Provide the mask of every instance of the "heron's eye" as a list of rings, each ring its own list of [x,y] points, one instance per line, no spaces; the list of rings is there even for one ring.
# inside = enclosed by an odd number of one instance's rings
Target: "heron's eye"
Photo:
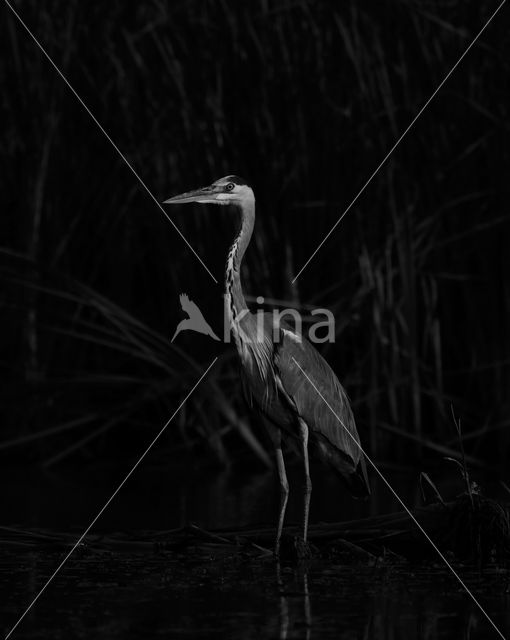
[[[235,184],[231,182],[225,186],[225,191],[231,191],[235,188]]]

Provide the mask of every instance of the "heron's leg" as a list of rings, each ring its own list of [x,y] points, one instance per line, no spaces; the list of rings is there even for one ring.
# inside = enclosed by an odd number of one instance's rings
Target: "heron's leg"
[[[289,491],[289,487],[282,449],[282,435],[280,429],[278,428],[265,417],[264,422],[265,426],[274,446],[275,451],[280,491],[280,505],[277,529],[277,534],[275,544],[275,555],[279,556],[281,538],[288,499]]]
[[[277,535],[275,545],[275,555],[278,556],[280,548],[280,543],[283,527],[289,492],[289,488],[282,450],[281,445],[281,437],[276,445],[276,457],[280,488],[280,508],[278,522]]]
[[[303,539],[305,543],[307,539],[309,512],[312,486],[309,469],[308,444],[309,429],[306,423],[299,417],[299,427],[301,440],[304,465],[305,480],[304,489],[304,504],[303,527]]]

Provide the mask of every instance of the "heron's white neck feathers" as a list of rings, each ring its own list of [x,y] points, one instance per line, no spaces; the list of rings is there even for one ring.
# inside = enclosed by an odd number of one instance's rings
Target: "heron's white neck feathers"
[[[237,345],[239,337],[239,323],[237,320],[242,312],[246,312],[247,308],[241,285],[240,274],[240,269],[243,257],[251,238],[254,226],[255,216],[255,201],[252,190],[249,189],[250,196],[237,205],[241,215],[241,225],[240,230],[231,247],[227,257],[225,277],[226,300],[229,323]]]
[[[243,293],[240,277],[240,269],[243,257],[252,235],[255,217],[255,201],[251,189],[250,191],[251,196],[243,201],[239,206],[241,214],[241,228],[229,251],[227,258],[225,276],[225,301],[230,329],[233,335],[237,351],[244,364],[254,372],[254,368],[264,380],[268,378],[268,374],[272,367],[272,345],[270,334],[262,327],[258,327],[256,317],[249,312]]]

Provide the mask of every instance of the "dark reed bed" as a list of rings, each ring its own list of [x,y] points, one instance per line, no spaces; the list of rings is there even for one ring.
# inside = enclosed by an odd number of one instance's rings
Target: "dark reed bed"
[[[255,187],[259,218],[244,273],[246,292],[302,308],[327,307],[336,315],[336,343],[322,349],[350,392],[363,441],[376,460],[406,465],[417,458],[456,454],[459,440],[451,418],[451,405],[463,423],[461,437],[469,462],[498,470],[508,458],[510,358],[508,337],[510,242],[508,207],[510,35],[505,7],[293,286],[292,279],[484,23],[496,4],[402,0],[397,3],[224,1],[146,2],[128,8],[118,1],[105,4],[27,0],[17,5],[24,19],[158,200],[231,172],[246,176]],[[197,302],[218,335],[223,335],[222,288],[213,281],[4,5],[0,27],[2,202],[0,257],[3,383],[0,390],[3,417],[0,449],[43,464],[140,451],[140,432],[158,430],[215,355],[220,357],[209,377],[189,401],[161,446],[186,450],[208,447],[223,465],[250,448],[267,465],[265,435],[242,402],[233,348],[187,333],[169,343],[181,315],[177,296],[184,290]],[[234,224],[227,212],[198,209],[172,213],[173,219],[219,282]]]

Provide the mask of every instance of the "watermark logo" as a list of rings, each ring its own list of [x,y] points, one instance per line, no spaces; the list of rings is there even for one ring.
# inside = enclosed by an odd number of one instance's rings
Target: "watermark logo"
[[[335,318],[330,310],[322,308],[314,308],[304,316],[297,308],[291,308],[273,309],[268,312],[259,307],[255,312],[245,309],[239,312],[233,319],[246,343],[263,343],[269,333],[273,342],[278,343],[284,336],[300,343],[304,335],[312,344],[335,343]],[[221,341],[207,321],[197,305],[191,300],[187,294],[183,293],[179,297],[182,309],[189,317],[179,322],[171,341],[172,343],[179,333],[186,330],[190,330],[209,336],[215,340]],[[223,340],[226,344],[231,341],[231,335],[229,301],[225,294]],[[264,297],[258,296],[255,301],[260,305],[264,305]]]
[[[189,298],[187,294],[182,293],[179,298],[182,309],[189,317],[179,322],[179,323],[171,340],[172,343],[176,337],[181,331],[190,330],[209,336],[215,340],[220,341],[220,339],[214,332],[210,325],[208,324],[198,306]]]

